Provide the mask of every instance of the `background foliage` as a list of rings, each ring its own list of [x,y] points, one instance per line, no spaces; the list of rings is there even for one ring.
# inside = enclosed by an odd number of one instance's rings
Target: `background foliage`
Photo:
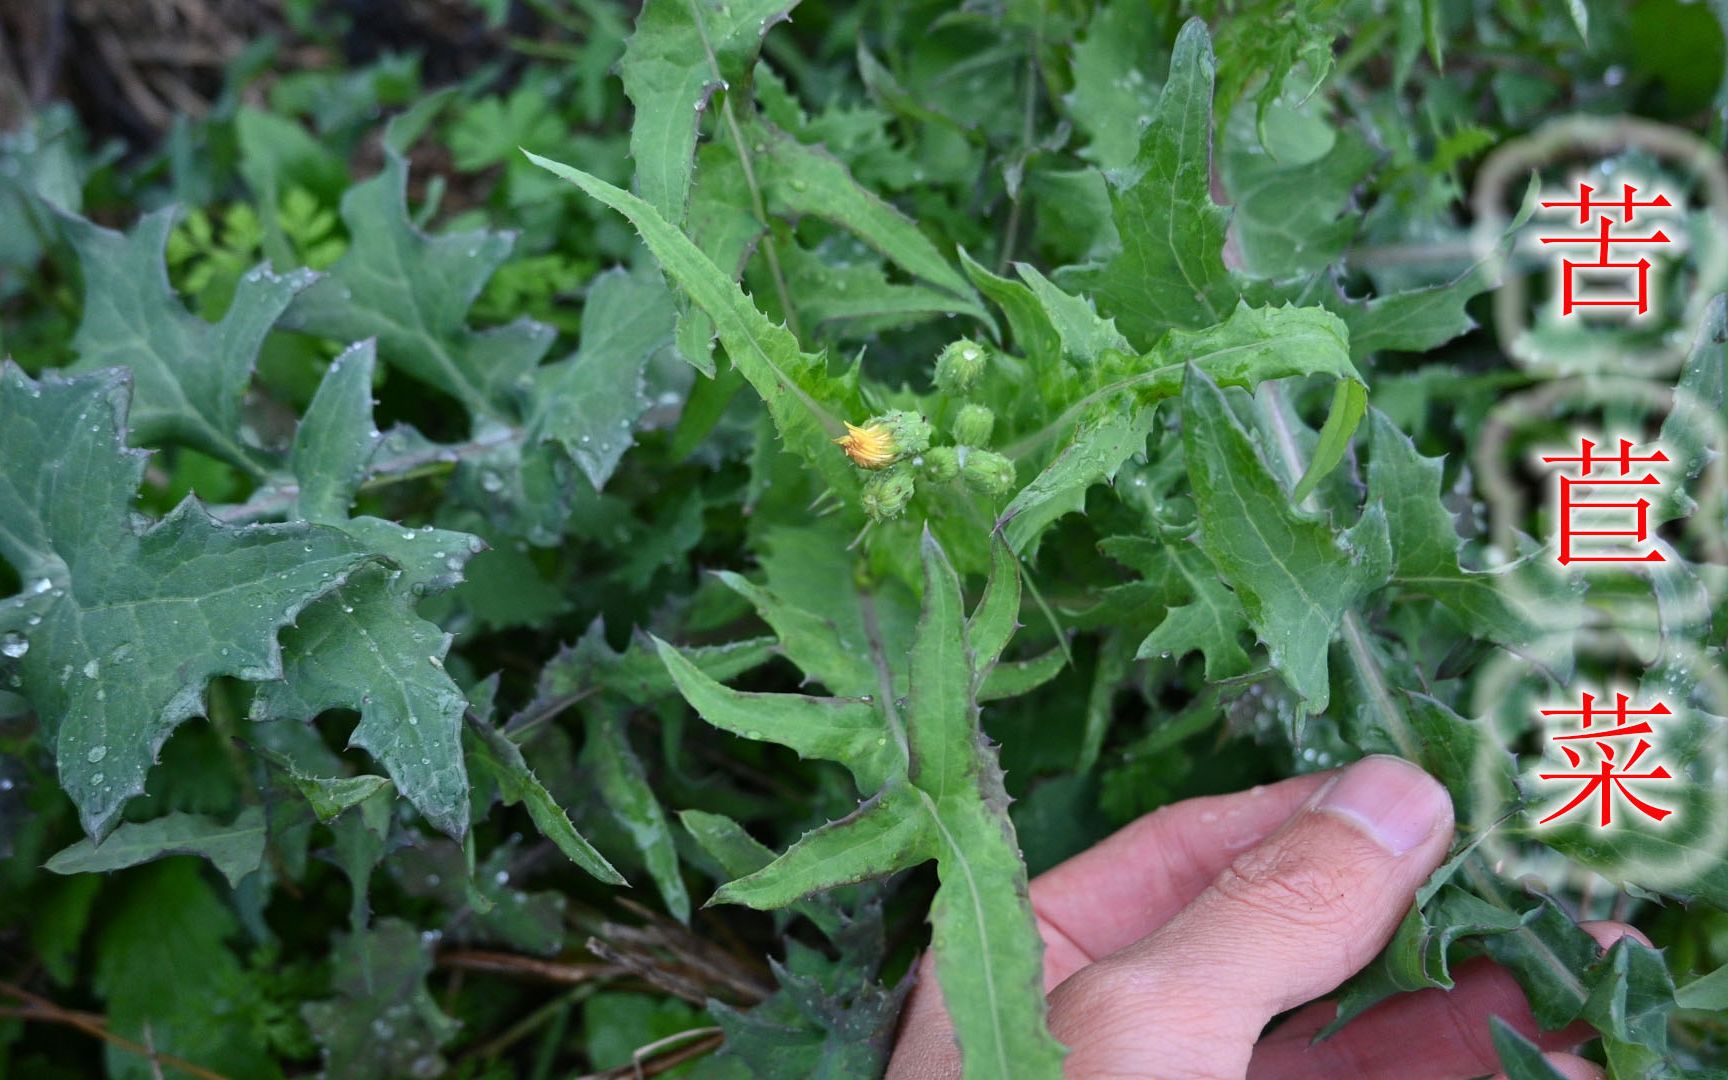
[[[1482,323],[1493,276],[1469,254],[1467,191],[1484,153],[1557,113],[1643,114],[1723,144],[1728,122],[1721,5],[1671,0],[892,2],[501,0],[370,5],[290,1],[8,11],[0,100],[0,384],[0,1076],[532,1075],[871,1076],[881,1068],[915,955],[932,939],[971,1075],[1054,1075],[1024,881],[1155,806],[1391,751],[1422,761],[1474,815],[1387,954],[1343,992],[1346,1015],[1400,990],[1449,984],[1448,964],[1486,952],[1518,974],[1544,1024],[1589,1020],[1616,1078],[1705,1076],[1727,1056],[1728,867],[1712,861],[1682,890],[1509,883],[1472,850],[1521,796],[1507,755],[1486,808],[1469,788],[1486,732],[1468,710],[1492,658],[1539,653],[1562,687],[1573,662],[1544,623],[1595,601],[1567,582],[1528,580],[1536,605],[1507,599],[1542,557],[1491,544],[1468,456],[1496,400],[1531,383]],[[1721,410],[1724,322],[1713,306],[1683,380]],[[887,416],[895,461],[880,472],[855,468],[833,438]],[[1659,948],[1624,941],[1600,960],[1575,919],[1632,917]],[[1512,1076],[1545,1075],[1513,1033],[1498,1033]],[[1721,644],[1709,613],[1660,639]],[[1658,646],[1649,677],[1684,693],[1684,671]],[[1587,864],[1603,853],[1561,834],[1552,847]],[[1681,584],[1718,585],[1722,566],[1698,562]],[[1714,747],[1722,721],[1705,716],[1688,736]],[[1709,808],[1708,753],[1688,778]]]

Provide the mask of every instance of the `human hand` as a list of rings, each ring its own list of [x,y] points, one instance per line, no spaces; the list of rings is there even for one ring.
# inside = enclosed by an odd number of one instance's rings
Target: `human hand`
[[[1586,1025],[1543,1033],[1511,975],[1483,959],[1457,966],[1453,991],[1426,990],[1382,1002],[1318,1045],[1309,1040],[1337,1014],[1332,1002],[1310,1003],[1262,1038],[1271,1018],[1329,992],[1369,962],[1388,941],[1420,886],[1445,857],[1453,832],[1451,801],[1443,787],[1415,766],[1396,758],[1376,755],[1341,770],[1305,776],[1231,795],[1193,799],[1159,809],[1031,882],[1031,899],[1044,945],[1050,1029],[1070,1050],[1064,1073],[1075,1078],[1342,1080],[1395,1076],[1400,1080],[1461,1080],[1497,1070],[1488,1019],[1497,1015],[1549,1052],[1548,1059],[1570,1080],[1600,1080],[1597,1066],[1560,1050],[1591,1037]],[[888,1070],[889,1080],[929,1080],[959,1076],[960,1059],[927,955]],[[1614,922],[1585,925],[1603,947],[1634,929]]]

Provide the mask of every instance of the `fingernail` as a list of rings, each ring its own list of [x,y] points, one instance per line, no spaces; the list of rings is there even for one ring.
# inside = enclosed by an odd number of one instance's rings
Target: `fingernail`
[[[1322,794],[1316,808],[1349,819],[1391,853],[1398,856],[1424,842],[1451,813],[1450,801],[1444,788],[1414,764],[1392,756],[1374,754],[1349,766]]]

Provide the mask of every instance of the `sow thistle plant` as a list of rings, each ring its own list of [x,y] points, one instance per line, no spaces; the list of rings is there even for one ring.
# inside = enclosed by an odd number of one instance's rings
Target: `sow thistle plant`
[[[1459,812],[1458,841],[1381,956],[1338,992],[1339,1024],[1404,991],[1453,987],[1455,964],[1487,955],[1515,976],[1544,1028],[1587,1022],[1615,1080],[1705,1077],[1723,1060],[1728,864],[1693,826],[1617,841],[1517,824],[1533,796],[1517,765],[1536,729],[1500,733],[1471,714],[1494,664],[1517,661],[1558,687],[1592,662],[1571,635],[1600,601],[1525,534],[1490,543],[1472,454],[1505,394],[1526,384],[1479,326],[1498,265],[1466,240],[1463,193],[1480,154],[1554,110],[1662,108],[1715,128],[1721,104],[1671,72],[1723,68],[1707,33],[1674,34],[1657,58],[1611,4],[1322,4],[820,5],[651,0],[638,13],[537,2],[488,48],[522,50],[441,91],[400,60],[245,84],[149,152],[116,163],[56,110],[0,146],[0,750],[0,1072],[144,1076],[879,1075],[919,958],[928,948],[969,1077],[1058,1077],[1065,1050],[1049,1033],[1029,878],[1160,805],[1394,752],[1445,783]],[[1719,662],[1709,619],[1675,614],[1720,583],[1721,566],[1680,554],[1642,660],[1667,691],[1706,703],[1668,650],[1692,641]],[[1722,302],[1694,341],[1679,387],[1718,414],[1724,406]],[[1614,882],[1625,853],[1697,868],[1684,885]],[[1580,920],[1633,917],[1661,948],[1625,939],[1602,957]],[[1710,753],[1671,765],[1710,808]],[[1546,1077],[1535,1051],[1506,1044],[1511,1077]],[[1499,869],[1481,853],[1490,836],[1532,861]],[[1690,480],[1711,467],[1701,448],[1675,459]],[[1708,747],[1720,723],[1700,718],[1686,737]],[[1406,256],[1441,236],[1437,264]]]

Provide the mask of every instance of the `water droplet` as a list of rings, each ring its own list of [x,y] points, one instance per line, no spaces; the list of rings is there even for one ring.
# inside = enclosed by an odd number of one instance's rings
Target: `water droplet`
[[[89,763],[94,764],[101,762],[106,757],[107,749],[105,746],[99,745],[91,748],[87,753],[85,758]]]
[[[52,581],[45,577],[36,582],[32,589],[35,594],[40,594],[46,592],[52,587]]]
[[[12,658],[18,658],[24,656],[29,650],[29,642],[20,634],[10,632],[4,635],[0,635],[0,654]]]
[[[92,777],[92,785],[101,785],[106,779],[105,774],[101,772],[97,772]]]
[[[83,665],[82,672],[85,677],[93,679],[97,677],[100,669],[100,665],[97,659],[93,658]]]

